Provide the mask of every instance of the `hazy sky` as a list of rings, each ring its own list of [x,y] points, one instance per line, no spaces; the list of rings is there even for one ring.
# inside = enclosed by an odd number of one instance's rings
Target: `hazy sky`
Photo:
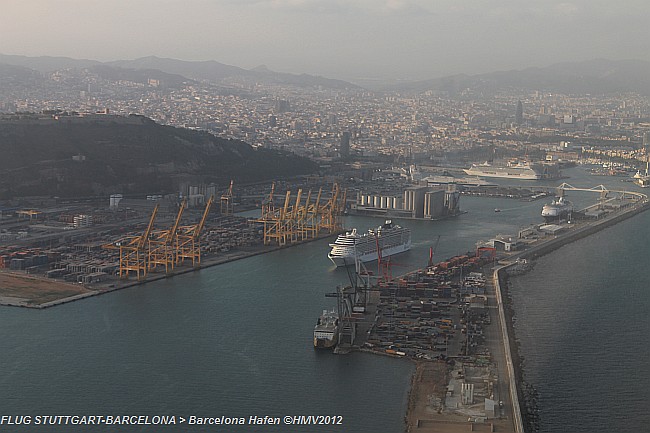
[[[152,55],[189,60],[214,60],[248,69],[263,64],[276,71],[313,74],[345,79],[374,77],[420,79],[460,72],[473,73],[547,65],[561,61],[600,58],[650,60],[650,0],[640,0],[325,0],[0,0],[0,54],[46,55],[103,60],[130,59]]]

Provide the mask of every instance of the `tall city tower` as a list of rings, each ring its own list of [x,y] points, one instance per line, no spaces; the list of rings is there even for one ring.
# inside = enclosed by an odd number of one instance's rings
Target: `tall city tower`
[[[520,99],[517,104],[515,117],[515,121],[517,125],[521,125],[523,122],[523,105]]]

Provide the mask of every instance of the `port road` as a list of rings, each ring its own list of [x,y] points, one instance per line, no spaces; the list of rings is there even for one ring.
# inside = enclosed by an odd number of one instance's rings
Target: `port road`
[[[495,268],[492,278],[486,278],[486,293],[492,321],[490,325],[484,328],[485,344],[491,352],[493,364],[497,367],[498,380],[494,387],[494,400],[503,403],[496,411],[497,416],[509,421],[503,428],[510,432],[523,433],[523,426],[516,388],[516,378],[511,353],[510,340],[508,334],[505,313],[505,309],[498,284],[498,272]]]

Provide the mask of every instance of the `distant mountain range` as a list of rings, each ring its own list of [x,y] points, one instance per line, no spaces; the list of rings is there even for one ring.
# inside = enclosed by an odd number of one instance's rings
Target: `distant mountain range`
[[[419,92],[428,90],[441,91],[457,94],[468,88],[474,91],[491,92],[502,89],[512,88],[532,91],[536,90],[569,94],[602,94],[618,92],[634,92],[645,95],[650,95],[650,62],[639,60],[621,60],[617,61],[600,59],[586,61],[558,63],[547,67],[495,72],[475,75],[466,75],[462,74],[422,81],[401,84],[392,86],[386,90]]]
[[[186,61],[152,56],[131,60],[121,60],[108,62],[62,57],[32,57],[0,54],[0,64],[16,66],[27,68],[43,73],[50,73],[54,71],[65,69],[89,69],[94,72],[100,71],[104,74],[111,74],[115,76],[136,76],[132,81],[141,82],[142,76],[156,79],[159,75],[171,87],[176,87],[180,81],[205,80],[217,83],[227,79],[247,79],[272,84],[283,84],[304,87],[319,87],[337,89],[361,89],[356,85],[345,81],[304,74],[294,74],[274,72],[263,66],[249,70],[213,61]]]
[[[444,91],[454,95],[468,88],[474,91],[490,93],[502,89],[536,90],[572,94],[628,92],[650,95],[650,62],[639,60],[614,60],[597,59],[586,61],[558,63],[550,66],[504,71],[473,75],[460,74],[414,82],[404,82],[386,87],[380,90],[407,92]],[[148,78],[159,79],[169,87],[177,87],[184,83],[197,80],[219,83],[230,80],[246,80],[270,84],[292,85],[302,87],[320,87],[334,89],[361,89],[361,87],[346,81],[305,74],[294,74],[274,72],[263,65],[249,70],[213,61],[186,61],[152,56],[131,60],[121,60],[108,62],[62,57],[32,57],[0,54],[0,77],[10,77],[15,80],[24,80],[26,75],[33,78],[34,72],[47,73],[64,69],[88,69],[104,78],[128,80],[145,83]]]

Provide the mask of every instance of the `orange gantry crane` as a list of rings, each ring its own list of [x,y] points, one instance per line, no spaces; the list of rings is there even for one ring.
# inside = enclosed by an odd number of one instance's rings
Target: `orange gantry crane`
[[[191,260],[194,267],[199,266],[201,261],[201,251],[200,236],[212,206],[214,200],[214,196],[210,196],[201,219],[199,223],[194,225],[179,227],[177,230],[175,246],[176,262],[177,265],[183,263],[185,259]]]
[[[174,223],[171,229],[167,230],[161,230],[152,232],[147,241],[148,251],[148,269],[153,270],[160,266],[164,267],[166,274],[173,270],[176,260],[176,241],[177,233],[184,210],[187,206],[187,201],[185,198],[181,203]]]
[[[119,248],[119,278],[128,278],[131,272],[135,272],[138,280],[146,276],[147,272],[147,253],[146,249],[147,241],[153,229],[154,221],[160,205],[156,204],[151,215],[148,225],[144,233],[138,236],[133,236],[121,239],[109,248]]]

